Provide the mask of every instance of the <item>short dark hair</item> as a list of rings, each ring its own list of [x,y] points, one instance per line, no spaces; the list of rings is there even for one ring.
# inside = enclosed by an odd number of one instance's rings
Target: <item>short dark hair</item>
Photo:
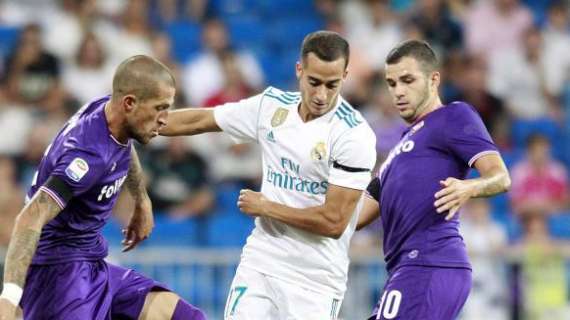
[[[317,31],[309,34],[303,40],[301,51],[301,59],[303,63],[310,52],[313,53],[320,59],[329,62],[335,61],[341,57],[345,59],[345,69],[348,64],[350,53],[349,43],[341,36],[338,33],[330,31]]]
[[[145,100],[153,98],[158,95],[159,84],[164,83],[174,88],[175,86],[175,79],[168,67],[156,59],[145,55],[136,55],[125,60],[118,66],[114,74],[112,86],[114,98],[119,98],[129,94],[135,95],[138,99]]]
[[[551,143],[550,139],[544,134],[539,132],[532,132],[527,136],[526,140],[526,144],[527,148],[530,148],[538,144],[544,143],[550,145]]]
[[[419,62],[424,71],[428,72],[432,72],[438,69],[439,65],[438,59],[434,51],[427,42],[419,40],[407,40],[398,45],[390,51],[386,59],[386,64],[395,64],[405,57],[410,57]]]

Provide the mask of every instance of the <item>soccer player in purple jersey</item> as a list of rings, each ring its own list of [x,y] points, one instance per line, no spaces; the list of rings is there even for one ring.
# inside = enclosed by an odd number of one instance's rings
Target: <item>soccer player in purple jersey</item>
[[[461,206],[471,198],[491,196],[508,190],[510,183],[509,175],[504,163],[481,119],[473,107],[463,102],[455,102],[443,105],[437,92],[441,77],[436,56],[427,42],[410,40],[400,44],[390,52],[386,60],[386,79],[390,93],[401,117],[409,124],[400,141],[393,149],[368,187],[368,196],[359,219],[359,229],[381,214],[384,233],[383,246],[389,277],[380,300],[369,319],[448,320],[456,318],[467,298],[471,287],[471,269],[463,240],[459,233],[459,220],[456,214]],[[480,173],[480,178],[466,179],[467,173],[472,166]]]
[[[124,251],[130,250],[149,235],[153,226],[152,207],[142,180],[142,172],[133,145],[133,139],[146,145],[166,123],[169,107],[173,104],[175,92],[174,78],[167,68],[155,59],[144,56],[134,56],[124,61],[115,71],[112,95],[93,100],[78,111],[60,131],[44,154],[29,192],[27,204],[17,217],[6,256],[4,276],[4,289],[0,297],[0,320],[13,320],[16,308],[20,304],[26,319],[205,319],[203,313],[168,290],[165,286],[134,271],[104,262],[108,250],[107,243],[100,232],[109,217],[123,184],[136,201],[135,211],[125,232]]]

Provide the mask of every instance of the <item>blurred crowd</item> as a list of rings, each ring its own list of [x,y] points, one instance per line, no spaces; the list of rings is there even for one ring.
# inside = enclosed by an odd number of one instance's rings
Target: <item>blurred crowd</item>
[[[0,247],[8,243],[13,219],[23,205],[24,194],[47,145],[69,116],[91,99],[110,93],[113,71],[119,62],[134,54],[147,54],[158,58],[172,69],[177,79],[176,106],[211,107],[255,94],[269,85],[296,91],[294,68],[303,35],[318,29],[334,30],[345,36],[351,44],[351,59],[343,96],[364,114],[377,134],[378,163],[382,162],[406,126],[395,112],[383,81],[384,60],[390,49],[403,39],[414,38],[429,40],[441,59],[443,78],[441,93],[444,101],[464,100],[476,107],[508,163],[513,181],[511,193],[494,199],[473,201],[462,212],[462,228],[475,267],[474,290],[464,314],[465,319],[507,319],[518,312],[530,319],[562,319],[568,310],[568,271],[565,264],[570,256],[570,227],[568,171],[570,163],[570,7],[567,0],[291,0],[275,1],[247,0],[5,0],[0,1],[0,215]],[[158,138],[148,147],[138,149],[147,173],[148,186],[158,218],[195,224],[194,244],[240,245],[252,224],[235,210],[235,193],[242,187],[257,188],[262,175],[259,150],[255,145],[237,145],[221,134],[208,134],[189,138]],[[379,221],[354,237],[355,250],[369,250],[379,255],[380,226]],[[505,258],[519,263],[504,265]],[[242,236],[229,236],[239,230]]]

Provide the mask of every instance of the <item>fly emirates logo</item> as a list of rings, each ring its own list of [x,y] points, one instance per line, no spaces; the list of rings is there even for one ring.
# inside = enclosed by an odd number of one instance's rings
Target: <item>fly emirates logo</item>
[[[328,183],[327,181],[315,181],[303,178],[299,176],[300,165],[287,158],[281,157],[281,168],[275,169],[270,166],[266,168],[265,182],[266,182],[275,186],[281,188],[314,195],[326,194]]]

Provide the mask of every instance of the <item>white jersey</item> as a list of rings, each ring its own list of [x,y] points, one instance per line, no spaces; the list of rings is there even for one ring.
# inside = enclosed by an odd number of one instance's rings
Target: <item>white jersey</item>
[[[297,110],[301,99],[300,93],[285,92],[269,86],[262,94],[234,103],[230,103],[214,108],[215,121],[221,129],[240,142],[258,142],[262,150],[263,178],[261,192],[270,200],[295,208],[305,208],[324,204],[326,192],[330,184],[364,191],[370,181],[376,158],[374,133],[359,112],[355,110],[340,96],[335,107],[325,115],[304,123]],[[256,219],[255,226],[243,250],[240,264],[247,267],[306,288],[342,297],[346,289],[347,274],[349,262],[348,253],[350,239],[354,232],[362,202],[362,197],[343,235],[337,240],[305,231],[270,218],[262,217]]]

